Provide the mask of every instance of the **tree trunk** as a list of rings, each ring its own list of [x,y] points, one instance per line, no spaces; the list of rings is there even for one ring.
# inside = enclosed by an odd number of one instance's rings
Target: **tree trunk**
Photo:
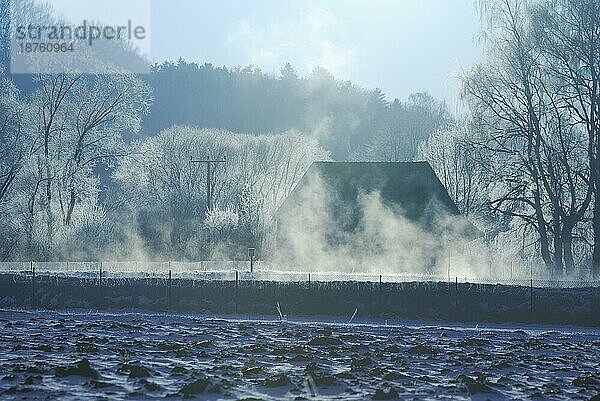
[[[597,192],[595,195],[594,207],[593,220],[592,219],[593,224],[594,242],[592,260],[592,276],[596,279],[600,279],[600,200],[599,195]]]
[[[563,274],[563,256],[564,246],[562,234],[560,226],[560,221],[557,216],[555,216],[554,231],[553,237],[554,253],[554,259],[552,267],[551,276],[557,276]]]
[[[547,236],[547,232],[545,229],[541,230],[538,227],[538,232],[540,236],[540,241],[541,255],[545,265],[548,270],[551,272],[553,265],[552,257],[549,248],[549,242]]]
[[[574,274],[575,270],[575,265],[572,246],[572,233],[573,227],[565,227],[563,231],[563,241],[564,253],[565,275],[568,276]]]
[[[548,270],[551,271],[553,266],[552,257],[549,249],[549,245],[548,234],[546,226],[546,222],[544,218],[540,199],[539,192],[535,191],[534,194],[534,198],[535,212],[537,223],[537,230],[540,237],[540,241],[541,255],[545,265]]]
[[[46,186],[46,215],[47,219],[46,224],[47,228],[46,239],[46,248],[47,258],[51,257],[53,245],[53,229],[52,202],[52,180],[50,174],[50,163],[48,151],[48,147],[46,144],[46,155],[45,159],[46,167],[46,179],[47,177]]]
[[[70,192],[69,204],[68,207],[65,219],[65,224],[68,225],[70,224],[75,205],[76,201],[76,197],[75,192],[73,189]]]

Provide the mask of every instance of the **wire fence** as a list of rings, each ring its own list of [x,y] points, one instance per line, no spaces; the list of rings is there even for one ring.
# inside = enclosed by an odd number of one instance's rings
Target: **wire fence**
[[[389,283],[412,282],[437,282],[487,284],[544,288],[583,288],[600,287],[600,280],[584,279],[549,278],[542,276],[518,277],[475,277],[452,275],[450,271],[445,274],[383,273],[379,274],[372,272],[365,273],[339,272],[312,272],[282,269],[263,261],[255,261],[251,273],[249,261],[214,261],[180,262],[173,261],[161,262],[118,261],[82,262],[31,262],[0,262],[0,274],[37,275],[44,276],[94,278],[104,279],[108,278],[119,279],[135,278],[180,279],[227,281],[269,281],[292,282],[370,282]]]

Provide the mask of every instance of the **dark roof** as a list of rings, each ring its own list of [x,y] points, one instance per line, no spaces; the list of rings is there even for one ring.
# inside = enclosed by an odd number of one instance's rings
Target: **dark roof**
[[[310,168],[278,210],[277,216],[290,212],[301,205],[302,192],[308,190],[314,177],[319,177],[331,201],[330,207],[340,226],[347,230],[354,229],[360,217],[360,209],[358,203],[359,194],[379,192],[382,203],[411,220],[430,230],[434,229],[436,218],[440,216],[460,216],[464,221],[470,236],[479,236],[477,229],[463,217],[428,162],[314,162]]]

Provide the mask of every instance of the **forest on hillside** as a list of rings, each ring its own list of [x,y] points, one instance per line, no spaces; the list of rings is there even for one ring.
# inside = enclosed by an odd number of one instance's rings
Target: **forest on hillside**
[[[0,44],[4,67],[0,73],[0,260],[174,259],[243,258],[248,245],[268,256],[273,244],[274,212],[314,160],[428,161],[463,214],[484,231],[490,259],[531,260],[552,274],[580,275],[600,271],[600,183],[600,4],[595,0],[525,1],[491,0],[479,2],[484,58],[461,76],[461,96],[466,112],[457,116],[450,112],[446,104],[422,91],[404,100],[388,99],[380,89],[367,89],[335,78],[325,68],[316,68],[307,76],[300,76],[289,63],[277,75],[265,74],[258,66],[222,67],[182,60],[154,65],[148,75],[59,73],[22,76],[8,73],[7,13],[0,12]],[[208,176],[204,167],[190,163],[190,158],[228,159]],[[51,12],[42,8],[33,14],[42,21],[52,19]],[[215,197],[210,209],[206,203],[207,185]],[[0,0],[0,10],[6,10],[9,0]]]
[[[388,100],[380,89],[368,90],[357,86],[350,82],[337,80],[325,68],[316,67],[308,77],[301,77],[288,62],[277,76],[271,76],[252,66],[229,68],[205,64],[201,65],[180,60],[176,63],[167,62],[154,66],[146,81],[152,89],[155,97],[150,114],[144,119],[143,134],[152,135],[173,125],[186,125],[219,128],[235,132],[270,134],[295,129],[317,140],[336,160],[371,159],[378,160],[383,158],[395,161],[413,160],[419,143],[452,121],[452,116],[445,103],[424,92],[411,95],[406,101]]]

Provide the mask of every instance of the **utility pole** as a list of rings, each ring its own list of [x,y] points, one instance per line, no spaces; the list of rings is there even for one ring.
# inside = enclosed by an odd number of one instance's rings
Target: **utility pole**
[[[254,260],[255,260],[256,252],[255,248],[248,248],[248,256],[250,260],[250,271],[252,274],[253,270]]]
[[[207,169],[206,188],[207,186],[207,209],[210,210],[212,206],[212,197],[213,195],[211,185],[212,181],[212,177],[214,174],[212,167],[212,163],[226,163],[226,156],[224,156],[222,160],[210,160],[210,156],[203,160],[194,160],[190,155],[190,163],[206,163]]]

